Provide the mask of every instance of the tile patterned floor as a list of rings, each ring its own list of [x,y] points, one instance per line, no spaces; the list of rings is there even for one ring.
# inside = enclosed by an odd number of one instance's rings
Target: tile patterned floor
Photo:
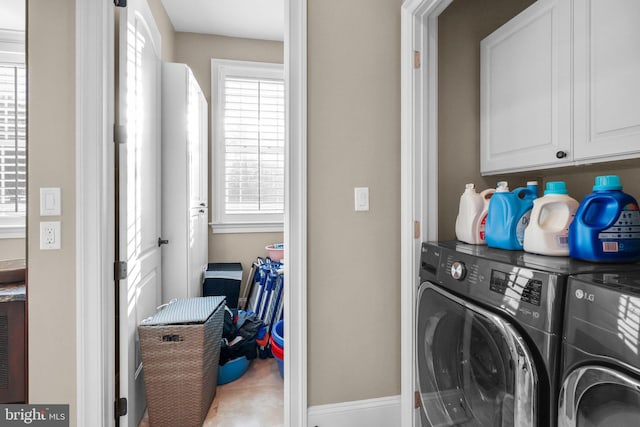
[[[284,385],[279,373],[277,364],[274,359],[256,359],[251,364],[248,370],[240,379],[216,388],[216,394],[202,427],[279,427],[284,426]],[[145,415],[138,427],[150,427],[147,413]]]

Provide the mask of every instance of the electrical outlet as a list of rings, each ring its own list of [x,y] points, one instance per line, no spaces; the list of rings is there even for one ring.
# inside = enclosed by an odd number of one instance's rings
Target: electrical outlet
[[[40,222],[40,250],[55,250],[61,248],[61,225],[60,221],[50,221],[46,222]]]

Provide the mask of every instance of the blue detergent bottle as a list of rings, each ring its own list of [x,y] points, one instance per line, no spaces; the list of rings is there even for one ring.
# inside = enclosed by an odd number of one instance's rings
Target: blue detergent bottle
[[[523,250],[524,232],[529,222],[533,201],[538,197],[538,185],[536,181],[529,181],[526,187],[520,187],[510,192],[506,180],[498,183],[496,191],[490,200],[486,224],[486,244],[491,247],[509,250]]]
[[[619,177],[615,175],[609,176],[596,176],[592,194],[586,196],[578,208],[574,219],[569,228],[569,251],[570,257],[584,260],[602,262],[630,262],[640,260],[640,212],[637,201],[631,196],[623,192]]]

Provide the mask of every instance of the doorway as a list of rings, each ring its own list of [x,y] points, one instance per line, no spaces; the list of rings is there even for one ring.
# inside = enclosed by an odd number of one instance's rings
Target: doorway
[[[306,2],[286,1],[285,5],[288,40],[285,44],[285,66],[287,77],[287,141],[285,155],[289,166],[286,179],[287,193],[284,242],[288,250],[288,265],[285,272],[290,282],[298,285],[285,292],[285,308],[292,325],[285,330],[286,357],[285,364],[285,425],[306,426],[306,275],[305,271],[306,247],[306,202],[305,198],[306,178],[306,65],[303,61],[306,44]],[[83,238],[83,253],[78,252],[79,259],[92,261],[99,268],[92,270],[83,267],[86,263],[78,261],[78,300],[84,302],[78,304],[77,317],[84,320],[78,329],[80,347],[78,353],[78,420],[83,425],[112,424],[111,403],[116,396],[109,384],[112,362],[101,355],[111,354],[109,338],[113,333],[107,313],[114,300],[107,291],[113,263],[108,262],[113,244],[109,239],[109,197],[92,204],[89,188],[85,188],[78,200],[79,210],[77,231]],[[113,119],[113,102],[105,94],[112,93],[113,85],[112,59],[113,49],[113,9],[108,5],[76,1],[78,65],[84,71],[78,74],[77,94],[79,115],[85,120],[78,120],[78,142],[87,140],[110,141]],[[79,149],[78,181],[102,194],[114,194],[109,180],[113,175],[107,166],[114,153],[105,144],[90,145]],[[82,289],[80,283],[103,283],[99,289]],[[90,223],[106,224],[98,230],[89,226]],[[100,368],[94,374],[97,363]],[[112,303],[100,304],[106,300]]]

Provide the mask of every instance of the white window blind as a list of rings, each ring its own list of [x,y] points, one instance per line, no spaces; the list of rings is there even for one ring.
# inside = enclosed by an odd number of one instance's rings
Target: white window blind
[[[282,224],[284,212],[285,141],[285,90],[281,65],[238,61],[213,60],[213,95],[215,99],[213,117],[214,139],[213,185],[214,191],[214,226],[235,225],[234,231],[252,231],[248,230],[238,230],[237,225]]]
[[[16,214],[24,215],[26,211],[26,82],[24,66],[0,65],[0,215],[9,216]]]
[[[225,152],[225,195],[226,213],[284,213],[284,83],[279,81],[230,77],[225,80],[225,113],[224,118]]]

